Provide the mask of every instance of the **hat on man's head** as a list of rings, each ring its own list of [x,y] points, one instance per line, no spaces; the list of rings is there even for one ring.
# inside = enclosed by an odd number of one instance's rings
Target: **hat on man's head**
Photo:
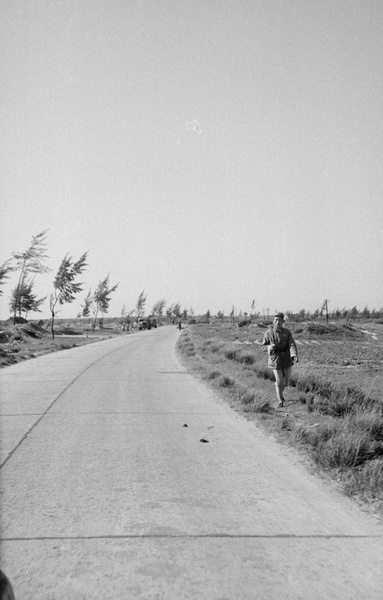
[[[284,319],[284,313],[282,312],[278,312],[274,314],[274,318],[277,317],[281,317],[283,321]]]

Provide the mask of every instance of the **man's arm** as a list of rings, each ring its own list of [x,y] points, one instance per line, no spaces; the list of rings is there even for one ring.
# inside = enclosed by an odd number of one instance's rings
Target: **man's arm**
[[[298,352],[296,344],[291,332],[289,332],[289,345],[290,355],[294,363],[297,363],[299,359],[298,358]]]

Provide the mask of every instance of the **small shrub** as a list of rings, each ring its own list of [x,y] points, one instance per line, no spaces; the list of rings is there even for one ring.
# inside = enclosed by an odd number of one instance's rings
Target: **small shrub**
[[[219,383],[220,387],[232,387],[234,384],[234,380],[232,377],[225,375],[224,375],[220,378]]]
[[[221,376],[221,372],[217,370],[214,370],[209,373],[208,374],[207,378],[211,380],[216,379],[216,378]]]
[[[253,411],[256,413],[267,413],[271,411],[270,399],[265,396],[260,395],[255,398],[253,405]]]
[[[366,463],[349,473],[344,483],[344,489],[347,494],[352,495],[359,494],[368,498],[379,499],[383,500],[383,459],[375,459]]]
[[[254,363],[256,359],[254,354],[250,352],[243,352],[238,355],[238,361],[245,364],[250,365],[254,364]]]
[[[226,348],[224,351],[224,355],[227,359],[232,360],[237,360],[238,352],[238,350],[234,348]]]
[[[238,327],[242,328],[243,327],[251,324],[252,322],[253,321],[246,319],[244,319],[238,322]]]
[[[223,344],[221,343],[212,343],[209,348],[211,352],[216,353],[218,353],[222,348]]]
[[[254,403],[255,399],[255,393],[252,391],[246,390],[242,390],[238,393],[237,397],[239,401],[245,405],[248,405]]]

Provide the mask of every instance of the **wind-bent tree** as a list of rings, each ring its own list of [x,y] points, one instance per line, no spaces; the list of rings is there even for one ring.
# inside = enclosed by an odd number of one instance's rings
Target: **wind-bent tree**
[[[177,318],[180,318],[181,316],[181,306],[179,302],[173,306],[172,311],[173,315]]]
[[[166,304],[166,300],[164,299],[160,299],[162,300],[158,300],[154,305],[152,309],[152,312],[153,316],[162,317],[163,315],[164,308]]]
[[[23,311],[25,313],[24,318],[27,319],[28,313],[31,312],[42,312],[40,307],[46,299],[46,296],[39,299],[37,297],[33,292],[34,282],[33,278],[29,281],[25,278],[19,285],[13,289],[10,298],[10,303],[9,305],[12,313],[17,314],[20,319]]]
[[[97,319],[98,314],[100,311],[102,315],[108,312],[110,300],[111,300],[110,295],[112,293],[117,289],[119,283],[109,288],[109,274],[103,279],[105,280],[100,281],[93,295],[93,313],[95,317],[93,325],[93,331],[95,330]]]
[[[84,299],[84,304],[81,305],[82,309],[82,310],[79,314],[80,317],[90,317],[92,304],[93,304],[93,297],[90,288],[89,291],[87,295]]]
[[[166,316],[170,319],[174,318],[173,317],[173,312],[174,304],[173,302],[166,310]]]
[[[146,296],[143,289],[138,298],[135,309],[136,309],[137,321],[143,316],[146,303],[147,299],[147,294]]]
[[[9,279],[9,273],[13,271],[14,269],[15,268],[10,265],[11,259],[7,259],[2,265],[0,265],[0,296],[4,295],[3,294],[3,290],[2,292],[1,287],[4,285],[5,281]]]
[[[27,250],[20,253],[12,252],[13,259],[16,261],[15,271],[20,271],[19,279],[15,289],[16,289],[15,306],[13,316],[14,325],[16,322],[16,317],[17,307],[19,302],[18,298],[22,284],[30,273],[41,274],[49,272],[51,270],[43,264],[45,259],[49,257],[45,254],[46,242],[46,232],[49,230],[45,230],[33,237],[31,243]]]
[[[85,269],[87,265],[86,261],[87,253],[85,253],[75,262],[73,262],[72,258],[67,255],[63,258],[53,283],[54,291],[50,297],[50,307],[52,320],[51,323],[51,329],[52,339],[54,339],[54,322],[57,311],[55,306],[73,302],[75,298],[75,294],[79,293],[82,289],[82,283],[76,283],[75,280]]]

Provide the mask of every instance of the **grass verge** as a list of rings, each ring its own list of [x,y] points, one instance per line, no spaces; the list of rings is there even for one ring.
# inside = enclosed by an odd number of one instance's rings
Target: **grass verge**
[[[286,408],[276,409],[276,403],[273,371],[267,367],[267,358],[259,342],[263,334],[249,330],[238,335],[238,327],[213,327],[206,324],[189,326],[180,336],[178,347],[181,358],[185,365],[228,401],[232,408],[260,424],[280,440],[293,446],[310,458],[319,470],[337,480],[345,493],[383,516],[383,403],[379,390],[369,389],[365,379],[360,375],[361,387],[355,385],[356,377],[351,377],[352,382],[349,386],[346,379],[337,377],[338,367],[316,370],[314,357],[301,349],[299,365],[293,369],[292,384],[286,394]],[[306,332],[302,330],[302,346],[305,334],[309,336],[311,344],[315,344],[315,336],[322,337],[328,332],[334,337],[323,345],[323,357],[316,346],[317,365],[326,364],[326,354],[331,356],[329,343],[334,342],[338,355],[342,347],[339,343],[339,337],[344,335],[344,326],[340,332],[335,327],[317,331],[311,326]],[[352,340],[352,344],[364,343],[364,339],[357,333]],[[351,334],[346,327],[346,335]],[[339,356],[339,365],[343,359]]]

